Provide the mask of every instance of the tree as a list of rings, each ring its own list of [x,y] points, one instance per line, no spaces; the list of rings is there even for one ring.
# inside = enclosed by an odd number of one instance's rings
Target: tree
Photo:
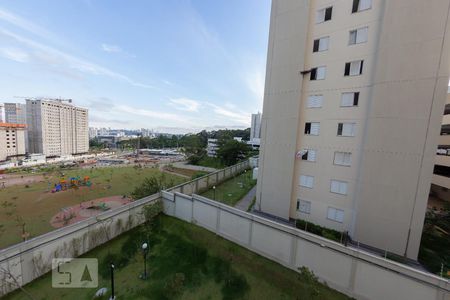
[[[167,181],[164,173],[163,173],[159,176],[154,176],[145,178],[143,183],[135,188],[133,192],[131,194],[132,198],[136,200],[139,199],[152,195],[160,191],[164,188],[173,185],[173,180],[171,180]]]
[[[219,148],[217,152],[217,157],[219,157],[225,165],[231,165],[235,164],[240,160],[246,157],[251,148],[245,142],[240,142],[232,139],[230,140],[223,141],[219,143]]]

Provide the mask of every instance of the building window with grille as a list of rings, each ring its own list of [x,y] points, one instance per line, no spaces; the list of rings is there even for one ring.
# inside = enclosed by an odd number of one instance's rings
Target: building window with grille
[[[345,222],[344,221],[344,210],[339,209],[331,207],[328,207],[327,214],[327,219],[341,223]]]
[[[336,180],[331,180],[330,189],[331,192],[343,195],[347,195],[348,183],[344,181]]]
[[[309,201],[298,199],[297,202],[297,211],[307,214],[310,214],[311,212],[311,202]]]
[[[329,37],[327,36],[328,37],[324,37],[317,39],[315,39],[313,43],[313,52],[322,52],[328,50],[329,46]]]
[[[310,80],[324,80],[326,75],[326,67],[324,66],[319,66],[321,67],[316,67],[311,69],[310,76]]]
[[[346,166],[350,166],[351,164],[351,152],[335,152],[334,159],[334,163],[335,165]]]
[[[312,176],[305,175],[301,175],[299,185],[302,187],[313,188],[314,184],[314,177]]]
[[[321,9],[316,12],[316,24],[322,23],[327,21],[331,20],[332,16],[332,6],[329,7]]]
[[[307,101],[307,108],[318,108],[322,107],[323,99],[323,95],[309,95]]]
[[[363,65],[364,61],[362,60],[357,60],[359,61],[347,62],[345,65],[344,77],[345,76],[357,76],[362,74],[363,70]]]
[[[339,136],[351,137],[355,136],[355,131],[356,123],[338,123],[338,127],[337,134]]]
[[[318,136],[320,132],[320,123],[318,122],[309,122],[305,123],[305,128],[304,133],[307,135],[313,135]]]
[[[342,93],[341,98],[341,107],[351,107],[358,106],[359,98],[359,92],[345,92],[347,93]]]
[[[354,13],[370,9],[372,6],[372,0],[353,0],[352,11],[352,13]]]
[[[349,34],[349,45],[351,45],[365,43],[368,41],[368,27],[362,27],[364,28],[354,29],[356,30],[351,30]]]
[[[312,149],[305,149],[301,151],[301,156],[302,160],[313,162],[317,161],[316,160],[316,150]]]

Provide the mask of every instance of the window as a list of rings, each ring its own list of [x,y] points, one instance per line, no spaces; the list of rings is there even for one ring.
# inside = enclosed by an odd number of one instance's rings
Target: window
[[[353,0],[352,13],[353,13],[365,10],[370,9],[372,4],[372,0]]]
[[[329,37],[324,37],[314,40],[313,48],[313,52],[320,52],[328,50],[329,44]]]
[[[359,94],[359,92],[349,92],[345,93],[342,93],[341,100],[341,107],[347,107],[358,106]]]
[[[364,43],[368,41],[368,27],[364,27],[355,30],[351,30],[349,34],[349,45]]]
[[[323,95],[309,95],[307,101],[307,108],[318,108],[322,107],[323,97]]]
[[[321,80],[325,79],[326,73],[326,68],[325,66],[321,66],[321,67],[312,68],[311,71],[310,76],[310,80]]]
[[[327,214],[327,218],[334,221],[338,222],[343,223],[344,219],[344,212],[343,210],[330,207],[328,207]]]
[[[347,194],[347,187],[348,183],[343,181],[335,180],[331,180],[331,184],[330,189],[331,192],[340,194],[345,195]]]
[[[310,149],[306,149],[302,150],[302,160],[304,160],[314,162],[316,161],[316,150]]]
[[[317,11],[316,16],[316,22],[317,24],[320,23],[330,20],[331,20],[332,14],[332,7],[326,7],[328,8],[324,8]]]
[[[320,123],[318,122],[308,122],[306,123],[305,124],[305,129],[304,133],[308,135],[319,135],[320,129]]]
[[[334,164],[336,165],[349,166],[351,165],[351,152],[335,152],[334,160]]]
[[[345,136],[350,137],[355,136],[355,130],[356,124],[354,123],[338,123],[338,127],[337,134],[339,136]]]
[[[309,201],[298,199],[297,202],[297,210],[303,213],[310,214],[311,210],[311,202]]]
[[[363,60],[358,60],[360,61],[355,61],[346,63],[345,66],[345,70],[344,75],[347,76],[354,76],[361,75],[363,70]]]
[[[300,178],[300,186],[309,188],[313,188],[314,182],[314,177],[312,176],[305,175],[301,175]]]

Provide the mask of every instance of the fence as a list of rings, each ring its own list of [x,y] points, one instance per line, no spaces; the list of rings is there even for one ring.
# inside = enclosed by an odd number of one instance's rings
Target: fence
[[[162,195],[165,214],[175,217],[208,229],[225,238],[296,271],[302,266],[306,266],[331,287],[348,295],[359,299],[438,300],[450,300],[450,285],[448,281],[428,273],[422,272],[404,265],[378,257],[356,249],[349,248],[324,238],[253,215],[197,195],[188,195],[177,192],[166,191]]]
[[[2,250],[0,250],[0,296],[4,295],[30,282],[51,270],[51,263],[53,258],[74,257],[81,255],[142,223],[144,219],[142,212],[143,207],[161,198],[159,193],[128,204],[116,209],[105,212],[96,216],[45,234]],[[181,184],[162,192],[167,194],[167,191],[190,193],[198,193],[208,188],[240,173],[249,166],[248,160],[235,165],[209,174],[188,182]]]

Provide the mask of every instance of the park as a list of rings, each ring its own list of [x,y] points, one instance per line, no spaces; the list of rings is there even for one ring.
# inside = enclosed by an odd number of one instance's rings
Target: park
[[[45,172],[29,173],[23,172],[19,174],[25,180],[16,184],[0,188],[0,248],[4,248],[22,241],[95,215],[105,210],[115,208],[131,201],[131,193],[147,178],[163,174],[158,168],[142,168],[135,166],[130,167],[106,167],[62,169],[54,169]],[[173,173],[168,174],[164,173],[164,178],[168,187],[186,181],[185,177],[178,176]],[[28,176],[34,179],[27,182]]]

